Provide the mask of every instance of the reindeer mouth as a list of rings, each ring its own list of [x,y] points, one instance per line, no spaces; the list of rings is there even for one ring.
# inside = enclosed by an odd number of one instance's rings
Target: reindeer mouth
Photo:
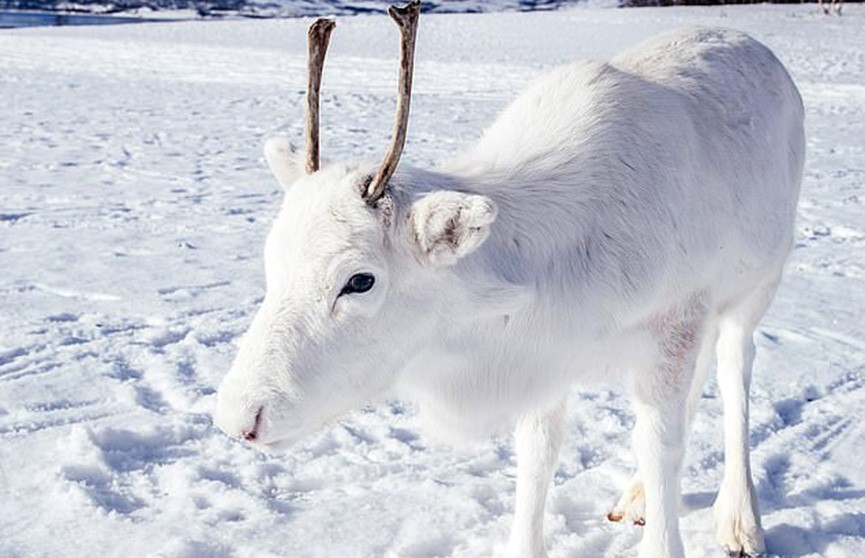
[[[275,427],[272,421],[267,416],[266,410],[262,407],[257,414],[254,429],[244,434],[243,439],[247,444],[267,454],[281,453],[291,448],[306,435],[311,434],[301,426],[289,429]]]
[[[254,442],[259,439],[261,430],[264,408],[263,406],[257,411],[252,429],[242,433],[242,437],[245,441],[250,442]]]

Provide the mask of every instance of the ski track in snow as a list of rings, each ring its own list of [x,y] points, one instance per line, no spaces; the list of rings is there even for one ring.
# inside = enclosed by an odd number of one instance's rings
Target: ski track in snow
[[[0,146],[0,502],[0,557],[79,556],[261,557],[266,556],[492,556],[501,551],[510,526],[515,465],[509,438],[472,448],[449,448],[425,437],[410,404],[388,402],[356,412],[282,456],[263,456],[221,435],[209,424],[213,394],[263,293],[261,246],[281,196],[260,155],[262,140],[275,132],[301,139],[306,19],[175,23],[89,28],[44,28],[0,32]],[[821,17],[814,6],[603,10],[575,9],[552,13],[425,16],[419,40],[415,98],[406,160],[429,166],[476,138],[523,85],[545,68],[580,57],[608,57],[658,31],[693,23],[734,27],[750,32],[774,49],[801,88],[807,109],[808,155],[794,249],[785,281],[759,332],[751,436],[755,477],[771,556],[865,556],[865,432],[861,420],[865,398],[865,6],[849,5],[841,17]],[[546,536],[551,557],[635,555],[641,530],[603,520],[634,469],[627,443],[633,420],[625,395],[607,385],[573,392],[570,431],[550,496]],[[394,31],[383,17],[340,18],[323,82],[323,138],[325,158],[378,157],[388,141],[396,77]],[[710,508],[722,473],[719,397],[710,382],[694,426],[685,467],[682,530],[689,556],[716,556]]]

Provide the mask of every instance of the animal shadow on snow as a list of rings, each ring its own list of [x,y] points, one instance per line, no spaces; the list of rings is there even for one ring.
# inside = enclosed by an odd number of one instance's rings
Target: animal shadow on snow
[[[865,513],[846,513],[839,515],[824,523],[819,523],[812,529],[807,529],[786,523],[779,524],[766,531],[765,538],[769,554],[785,557],[798,557],[816,554],[822,556],[829,545],[839,539],[846,537],[857,537],[863,540],[865,531]],[[865,491],[853,491],[853,495],[847,496],[843,499],[862,497]]]
[[[809,528],[783,523],[769,529],[764,533],[769,556],[796,557],[817,554],[822,556],[830,544],[844,537],[857,537],[865,542],[865,513],[839,513],[827,521],[817,520],[814,526]],[[759,483],[758,490],[765,513],[774,510],[812,508],[815,502],[856,500],[865,498],[865,489],[856,489],[847,479],[836,477],[811,488],[793,493],[788,493],[784,480],[791,467],[789,455],[775,455],[767,460],[765,465],[766,477],[764,481]]]

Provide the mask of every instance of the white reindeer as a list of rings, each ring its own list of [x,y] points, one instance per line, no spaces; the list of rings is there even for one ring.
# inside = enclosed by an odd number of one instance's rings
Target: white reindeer
[[[391,395],[419,402],[422,415],[440,431],[477,435],[516,421],[517,484],[514,525],[506,553],[509,557],[545,557],[542,527],[547,490],[565,432],[565,404],[573,384],[619,378],[632,384],[636,419],[634,443],[639,473],[609,518],[645,522],[641,558],[683,557],[677,512],[685,437],[714,353],[724,409],[725,471],[714,509],[718,541],[730,552],[754,556],[765,548],[749,460],[748,395],[754,351],[753,330],[774,296],[791,243],[804,155],[803,106],[796,88],[782,65],[767,48],[741,32],[695,27],[656,37],[607,62],[583,61],[551,71],[516,99],[475,146],[438,170],[396,169],[406,135],[419,2],[389,10],[403,34],[395,137],[382,165],[359,162],[318,165],[318,85],[332,22],[320,21],[311,27],[306,166],[284,140],[271,140],[264,150],[271,169],[285,190],[284,202],[264,247],[267,293],[219,390],[215,422],[226,432],[268,450],[286,448],[353,408]]]

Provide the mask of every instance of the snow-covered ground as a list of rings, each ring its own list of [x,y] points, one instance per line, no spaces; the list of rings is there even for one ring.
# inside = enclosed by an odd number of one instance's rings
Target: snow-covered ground
[[[91,28],[37,28],[0,33],[0,556],[330,557],[433,556],[485,557],[498,553],[509,529],[515,464],[508,438],[474,448],[451,449],[422,436],[412,406],[394,402],[359,411],[283,456],[265,456],[223,437],[209,424],[214,392],[264,291],[260,248],[281,196],[259,153],[263,138],[276,132],[301,139],[307,19],[148,24]],[[843,17],[822,17],[813,6],[616,10],[575,9],[551,13],[424,16],[417,54],[416,91],[406,159],[429,166],[473,140],[522,86],[544,68],[580,57],[607,57],[660,30],[693,23],[739,27],[767,43],[789,67],[807,105],[808,155],[795,250],[776,302],[759,330],[752,427],[754,467],[771,555],[865,557],[865,209],[865,6],[849,5]],[[546,535],[551,557],[634,555],[641,529],[607,523],[604,518],[634,468],[627,444],[633,417],[618,386],[596,386],[572,396],[570,432],[550,497]],[[396,32],[386,17],[341,18],[324,75],[323,152],[329,158],[379,156],[388,140],[394,104]],[[692,438],[684,478],[683,534],[690,556],[715,556],[710,507],[721,473],[720,404],[714,384],[708,385]]]

